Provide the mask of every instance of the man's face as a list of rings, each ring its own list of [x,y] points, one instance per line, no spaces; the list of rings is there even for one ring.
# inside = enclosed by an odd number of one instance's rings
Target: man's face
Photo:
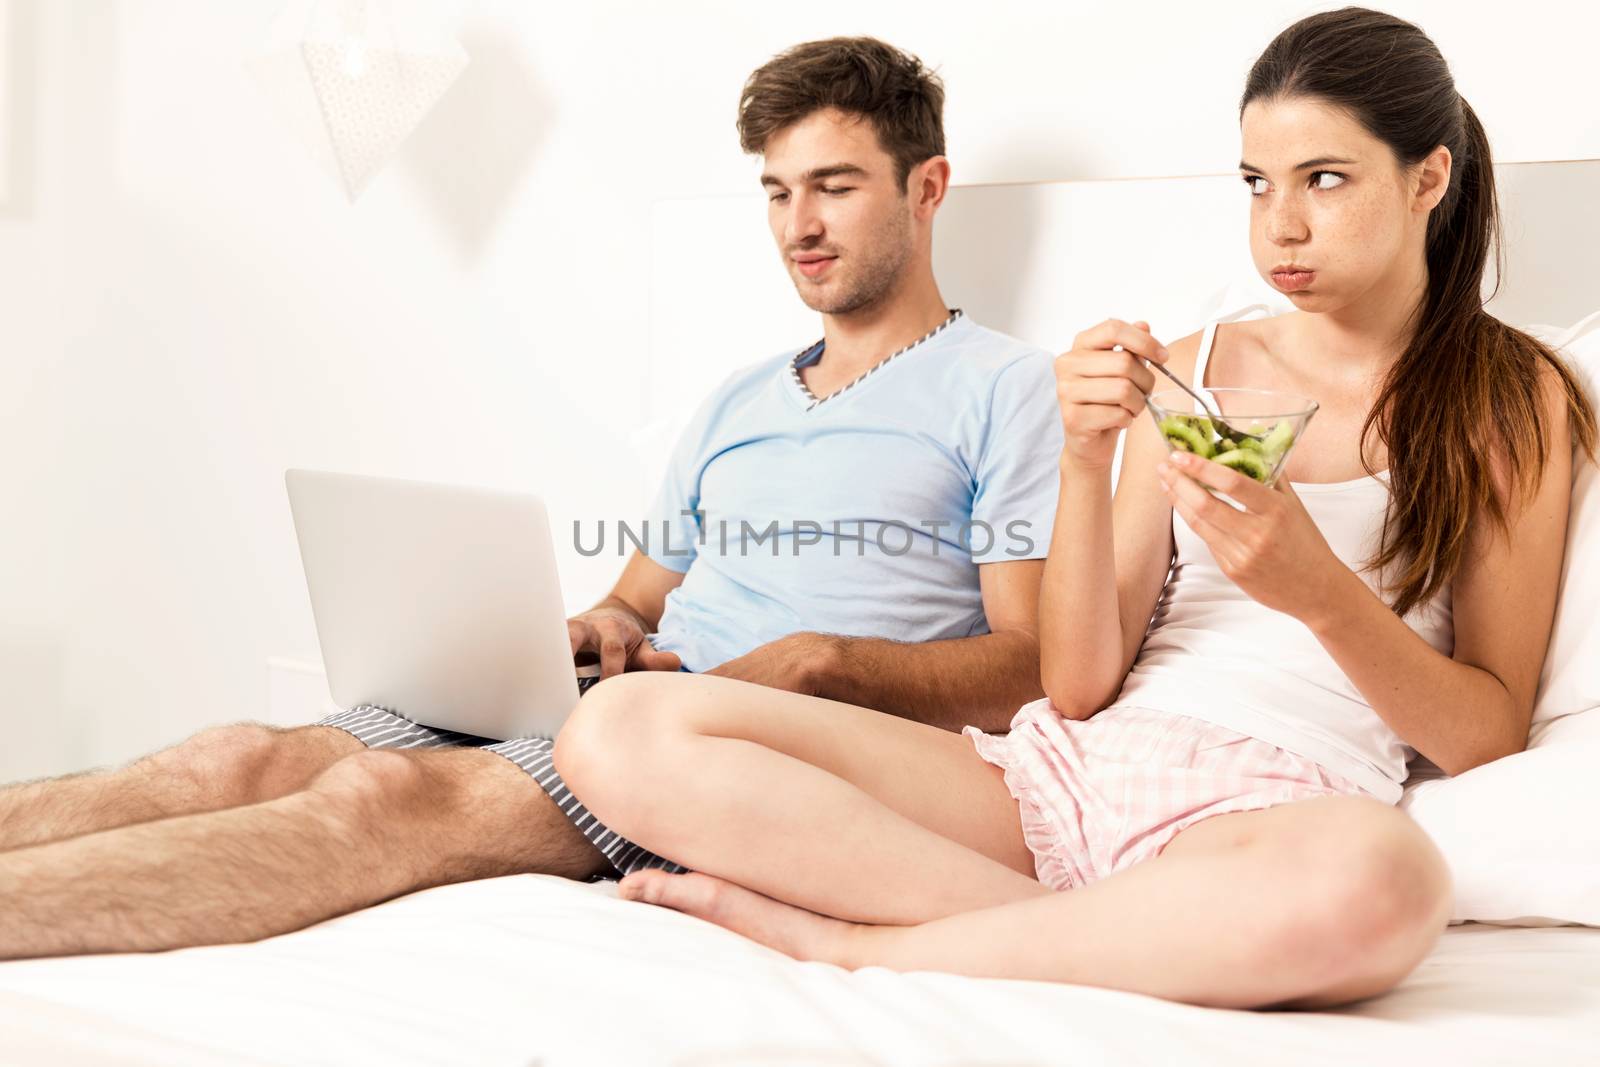
[[[913,204],[897,180],[895,161],[882,149],[871,122],[831,109],[815,113],[770,137],[765,148],[762,182],[769,199],[769,223],[784,262],[802,300],[815,311],[833,315],[849,314],[879,302],[894,288],[914,252]]]

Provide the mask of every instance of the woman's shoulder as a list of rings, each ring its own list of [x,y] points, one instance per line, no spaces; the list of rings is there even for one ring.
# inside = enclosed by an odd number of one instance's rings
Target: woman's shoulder
[[[1575,430],[1580,441],[1586,436],[1573,423],[1574,417],[1583,418],[1581,386],[1556,364],[1541,359],[1536,371],[1536,401],[1538,408],[1534,430],[1543,437],[1543,450],[1547,458],[1546,467],[1557,467],[1563,477],[1569,477],[1570,453],[1574,446]],[[1504,484],[1504,472],[1495,464],[1496,484]]]
[[[1289,313],[1268,318],[1218,324],[1212,342],[1213,356],[1220,350],[1232,355],[1257,352],[1270,352],[1286,324],[1284,321],[1299,313]],[[1187,375],[1195,369],[1206,330],[1202,328],[1166,346],[1171,356],[1168,367],[1176,372]]]
[[[1569,364],[1540,359],[1537,368],[1538,393],[1543,415],[1549,419],[1565,415],[1571,405],[1572,394],[1569,388],[1570,369],[1564,373]],[[1557,361],[1565,361],[1566,355],[1558,350],[1555,354]]]
[[[1203,331],[1196,332],[1165,345],[1169,354],[1167,368],[1186,380],[1195,367]]]
[[[1253,351],[1269,353],[1283,345],[1286,337],[1292,336],[1304,312],[1294,311],[1255,319],[1250,319],[1219,325],[1216,341],[1217,346],[1225,345],[1231,351]]]

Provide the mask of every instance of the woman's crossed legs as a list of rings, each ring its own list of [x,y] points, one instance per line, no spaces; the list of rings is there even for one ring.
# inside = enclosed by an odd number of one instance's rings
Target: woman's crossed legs
[[[1160,856],[1082,888],[1056,894],[1035,881],[1016,806],[1000,774],[959,735],[852,706],[706,676],[638,674],[614,678],[592,692],[556,744],[557,768],[599,819],[636,841],[701,873],[675,876],[649,871],[625,881],[623,895],[695,913],[802,959],[1086,984],[1217,1006],[1326,1005],[1373,995],[1396,985],[1429,950],[1449,915],[1449,879],[1438,850],[1403,814],[1364,797],[1328,797],[1209,819],[1180,833]]]

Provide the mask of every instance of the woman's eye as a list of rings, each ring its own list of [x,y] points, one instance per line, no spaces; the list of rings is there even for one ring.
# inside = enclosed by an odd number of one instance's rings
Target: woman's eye
[[[1324,190],[1336,188],[1347,180],[1344,176],[1335,172],[1323,171],[1317,171],[1312,174],[1311,183],[1314,188]]]
[[[1243,178],[1244,183],[1250,190],[1252,196],[1260,196],[1266,191],[1267,185],[1267,181],[1264,177],[1253,175],[1248,175]]]

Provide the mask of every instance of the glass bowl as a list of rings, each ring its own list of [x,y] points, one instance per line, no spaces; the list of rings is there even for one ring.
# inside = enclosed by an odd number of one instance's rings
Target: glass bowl
[[[1302,395],[1255,389],[1217,388],[1202,391],[1223,424],[1219,427],[1185,391],[1175,388],[1150,393],[1145,402],[1160,432],[1173,449],[1194,453],[1244,474],[1269,487],[1273,486],[1286,460],[1305,431],[1319,404]]]

